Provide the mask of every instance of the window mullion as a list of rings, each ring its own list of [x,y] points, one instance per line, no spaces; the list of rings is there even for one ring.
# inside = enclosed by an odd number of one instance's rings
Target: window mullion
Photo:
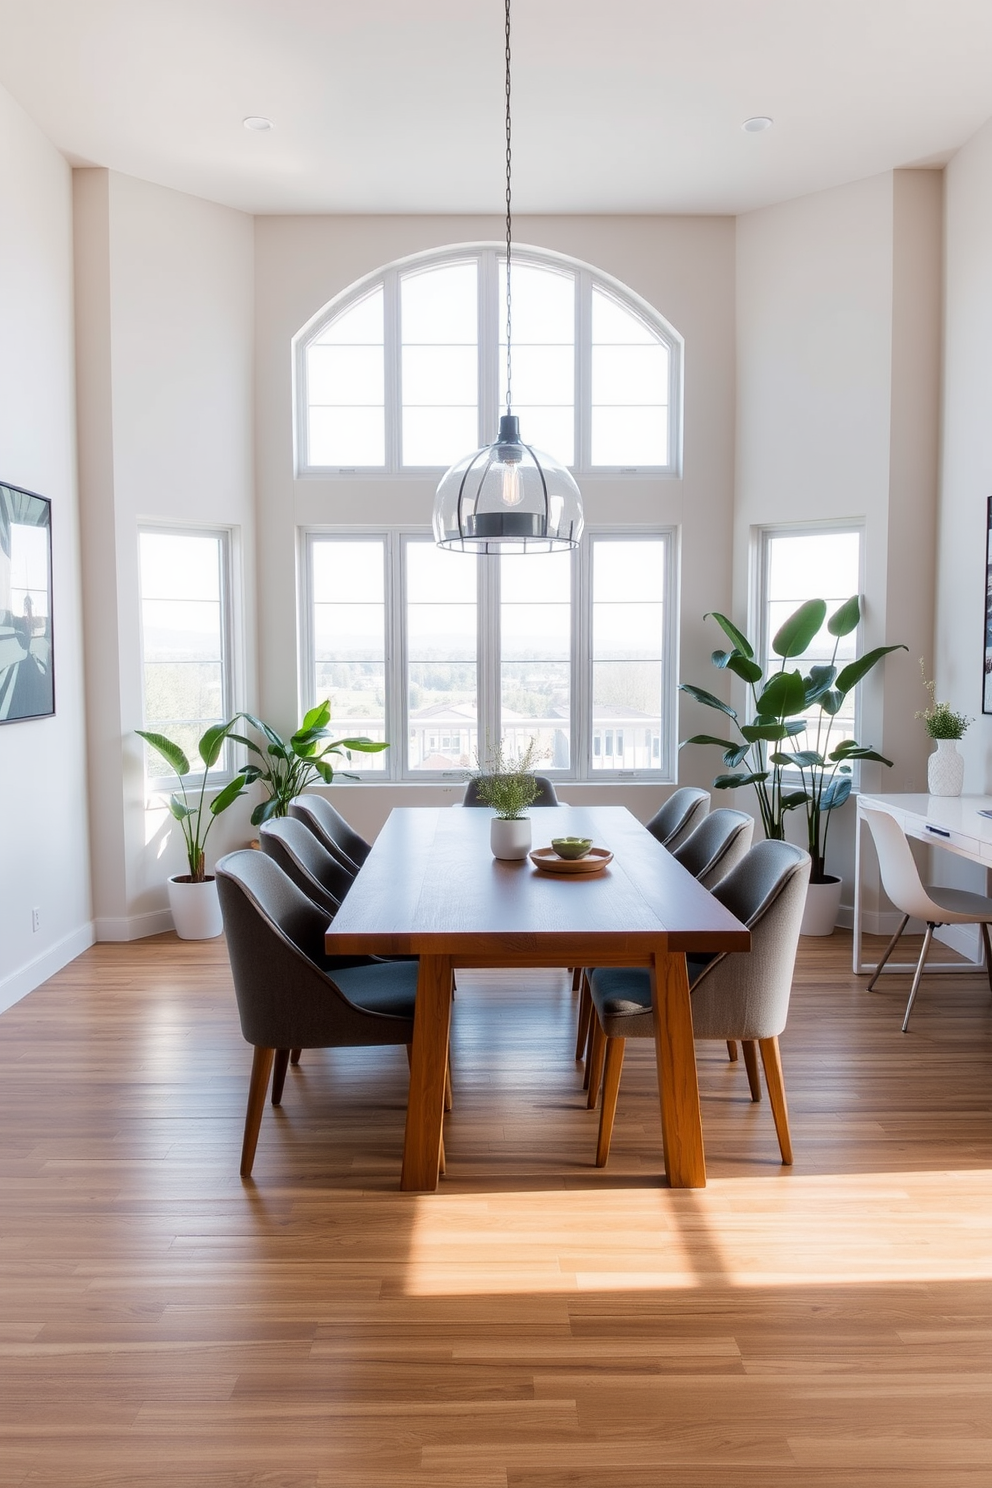
[[[400,289],[399,274],[394,270],[386,275],[384,281],[384,398],[386,470],[396,472],[401,469],[402,453],[401,445],[402,395],[401,360]]]
[[[587,472],[591,467],[591,326],[592,280],[588,272],[579,272],[576,276],[575,384],[575,436],[576,468]]]
[[[481,555],[476,560],[479,566],[478,595],[478,752],[480,760],[485,761],[491,745],[495,745],[500,737],[501,721],[500,610],[499,561],[496,557]]]
[[[405,537],[394,530],[383,537],[385,572],[386,623],[385,630],[386,652],[385,664],[386,684],[386,736],[390,741],[388,778],[393,781],[407,779],[407,755],[409,738],[406,629]]]
[[[572,564],[571,669],[572,714],[571,723],[573,745],[571,753],[570,774],[579,780],[591,777],[591,718],[592,696],[591,659],[592,646],[591,631],[591,579],[593,539],[588,539],[574,551]]]
[[[483,446],[495,439],[497,431],[499,400],[499,347],[498,262],[495,250],[483,251],[479,259],[479,411],[479,447]]]

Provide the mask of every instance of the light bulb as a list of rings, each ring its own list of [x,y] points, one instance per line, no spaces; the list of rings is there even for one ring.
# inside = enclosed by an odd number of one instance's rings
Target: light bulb
[[[518,462],[504,462],[503,467],[503,472],[501,498],[504,505],[510,507],[518,506],[522,502],[523,494]]]

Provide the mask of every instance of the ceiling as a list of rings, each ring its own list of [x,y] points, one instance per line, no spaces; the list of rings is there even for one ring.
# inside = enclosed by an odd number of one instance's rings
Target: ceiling
[[[0,81],[73,163],[104,166],[255,213],[450,213],[499,211],[502,204],[503,14],[498,0],[127,0],[0,0]],[[513,0],[514,209],[523,213],[736,213],[900,166],[941,163],[992,114],[992,4],[985,0],[567,0]],[[745,117],[772,115],[775,127],[754,135],[740,130]],[[241,124],[247,114],[271,118],[271,132],[250,133]]]

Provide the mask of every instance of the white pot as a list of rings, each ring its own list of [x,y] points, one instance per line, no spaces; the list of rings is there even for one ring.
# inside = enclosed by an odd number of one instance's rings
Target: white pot
[[[527,817],[509,819],[497,817],[492,817],[490,830],[491,848],[494,857],[505,860],[520,860],[526,858],[532,843],[531,819]]]
[[[928,785],[930,794],[941,796],[957,796],[961,794],[964,776],[964,760],[957,748],[957,740],[937,740],[937,749],[928,757]]]
[[[833,933],[839,911],[842,883],[840,878],[831,877],[827,883],[808,883],[806,903],[800,930],[800,935],[817,936],[827,936]]]
[[[210,877],[202,882],[182,882],[182,875],[168,879],[169,904],[176,932],[180,939],[191,940],[215,938],[223,932],[223,922],[215,878]]]

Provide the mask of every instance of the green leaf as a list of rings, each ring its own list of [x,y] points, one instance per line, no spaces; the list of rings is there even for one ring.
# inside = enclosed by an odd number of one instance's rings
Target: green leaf
[[[331,717],[331,707],[329,699],[325,699],[306,713],[302,722],[300,732],[325,728]]]
[[[732,789],[762,782],[768,779],[768,772],[753,772],[745,774],[720,775],[714,779],[713,786],[717,789]]]
[[[808,750],[791,753],[777,753],[771,756],[771,762],[786,767],[792,767],[806,769],[816,766],[822,766],[824,762],[822,755],[815,751]]]
[[[706,734],[699,734],[686,739],[680,744],[680,748],[692,744],[700,744],[713,745],[726,750],[733,750],[739,747],[735,742]]]
[[[755,662],[741,655],[737,652],[729,653],[726,668],[747,682],[752,684],[761,680],[763,675],[761,667]]]
[[[826,602],[821,599],[811,599],[800,606],[783,624],[772,640],[772,648],[776,655],[785,658],[792,658],[804,653],[822,626],[826,613]]]
[[[322,760],[318,760],[314,762],[314,767],[321,778],[326,784],[332,784],[335,772],[332,766],[329,762]]]
[[[184,752],[179,746],[160,734],[139,729],[134,732],[144,739],[159,753],[179,776],[184,776],[190,772],[190,764]]]
[[[750,746],[747,744],[729,747],[723,754],[723,763],[729,768],[734,769],[746,758],[750,751]]]
[[[845,701],[845,695],[835,689],[830,689],[817,700],[821,710],[831,716],[835,716],[841,709]]]
[[[231,741],[241,744],[249,750],[257,754],[261,755],[262,751],[256,743],[246,736],[232,732],[228,736]]]
[[[233,727],[233,719],[226,723],[213,726],[205,731],[198,744],[198,751],[205,766],[208,770],[217,762],[225,739]]]
[[[763,717],[779,719],[800,713],[805,705],[805,688],[802,676],[798,671],[781,671],[772,677],[757,700],[758,713]]]
[[[787,736],[793,737],[806,731],[806,723],[805,719],[800,719],[796,720],[787,720],[784,724]]]
[[[189,807],[187,804],[174,795],[169,799],[169,809],[171,813],[176,820],[181,822],[194,815],[194,808]]]
[[[909,650],[905,645],[891,645],[876,648],[852,662],[841,671],[836,682],[837,690],[844,694],[849,693],[856,684],[880,661],[888,654],[898,649]]]
[[[836,637],[842,637],[848,635],[856,629],[860,621],[861,612],[860,595],[855,594],[842,604],[829,619],[827,628],[830,634]]]
[[[276,740],[268,745],[267,753],[270,757],[278,759],[288,763],[292,758],[291,752],[287,745],[277,736]]]
[[[209,810],[213,816],[217,816],[233,803],[243,792],[245,788],[245,783],[242,777],[238,775],[228,782],[209,804]]]
[[[293,753],[301,760],[309,760],[317,754],[319,739],[304,740],[294,735],[290,742]]]
[[[844,803],[850,795],[852,787],[850,777],[837,777],[826,787],[821,797],[820,804],[821,811],[832,811]]]
[[[801,806],[805,805],[811,798],[807,792],[802,790],[798,790],[783,793],[780,799],[780,805],[783,812],[796,809]]]
[[[829,665],[812,666],[808,675],[804,680],[805,690],[805,706],[808,707],[818,700],[834,683],[837,673],[836,667]]]
[[[770,742],[777,742],[788,737],[787,727],[782,722],[757,722],[741,726],[741,732],[748,741],[753,742],[761,741]]]
[[[246,786],[249,786],[265,776],[265,771],[259,766],[252,764],[245,764],[239,773],[243,778]]]
[[[278,797],[271,797],[256,806],[251,815],[251,824],[255,826],[261,825],[279,814],[281,803]]]
[[[280,745],[285,749],[285,745],[280,735],[262,720],[246,712],[242,716],[260,733],[272,744]]]
[[[752,659],[754,654],[753,648],[743,633],[726,617],[718,612],[709,612],[702,618],[713,618],[720,626],[731,641],[735,649],[739,651],[745,658]]]
[[[337,749],[338,747],[365,753],[378,753],[389,747],[388,742],[374,741],[364,737],[336,741],[333,747]]]
[[[830,754],[829,759],[835,762],[843,760],[861,759],[879,762],[891,767],[893,762],[870,747],[859,746],[850,741],[844,741],[849,747],[838,745]]]
[[[685,693],[704,705],[715,709],[736,720],[738,715],[735,710],[707,691],[691,684],[679,683],[679,690]]]

